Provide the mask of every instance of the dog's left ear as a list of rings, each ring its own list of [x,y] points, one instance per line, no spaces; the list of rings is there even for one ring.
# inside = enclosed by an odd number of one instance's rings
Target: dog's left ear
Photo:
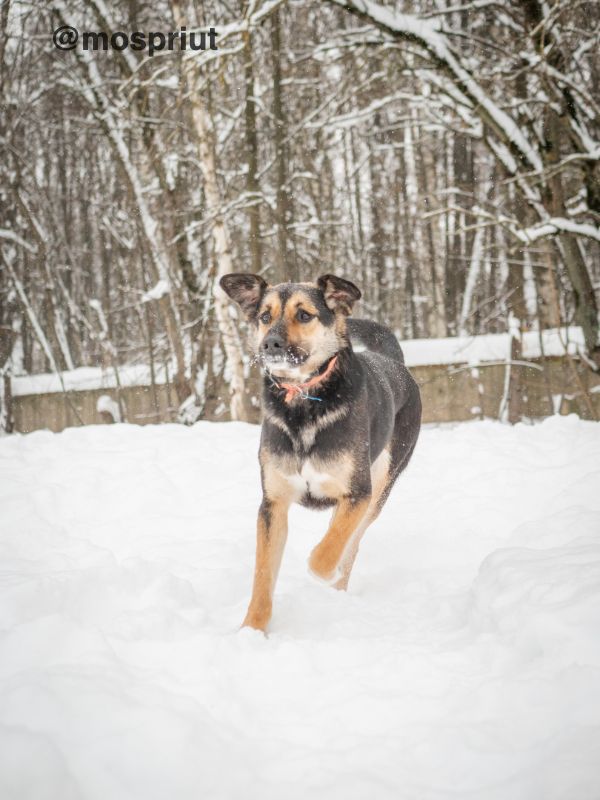
[[[331,274],[327,274],[318,278],[317,282],[317,286],[322,290],[326,304],[331,310],[335,312],[339,311],[346,315],[350,315],[355,302],[361,298],[361,292],[353,283],[349,281]]]
[[[263,295],[268,286],[266,282],[261,276],[253,274],[237,273],[231,273],[222,277],[219,282],[220,285],[227,295],[239,305],[248,319],[253,321],[258,310]]]

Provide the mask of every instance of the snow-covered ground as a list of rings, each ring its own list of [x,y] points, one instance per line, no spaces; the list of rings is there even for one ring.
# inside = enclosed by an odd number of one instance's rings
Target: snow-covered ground
[[[0,797],[4,800],[166,800],[260,799],[427,800],[466,798],[485,800],[597,800],[600,796],[600,425],[558,416],[534,426],[479,422],[424,430],[413,461],[365,539],[347,595],[314,582],[307,573],[306,558],[326,526],[327,514],[294,509],[269,638],[238,627],[249,599],[259,487],[256,457],[259,429],[237,423],[149,426],[113,425],[0,439]]]

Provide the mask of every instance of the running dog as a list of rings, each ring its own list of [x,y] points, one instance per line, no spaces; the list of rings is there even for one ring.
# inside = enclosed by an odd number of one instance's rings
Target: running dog
[[[221,278],[220,286],[241,308],[255,332],[255,351],[264,373],[263,406],[264,417],[259,452],[263,497],[258,514],[256,562],[252,595],[243,625],[265,631],[271,617],[274,588],[287,536],[289,506],[294,502],[316,509],[334,507],[327,533],[309,556],[309,569],[316,577],[340,590],[346,589],[362,535],[379,514],[397,478],[411,457],[420,430],[421,406],[419,388],[405,366],[402,351],[394,335],[387,328],[372,321],[348,318],[361,293],[352,282],[327,273],[314,283],[284,283],[270,287],[258,274],[228,274]]]

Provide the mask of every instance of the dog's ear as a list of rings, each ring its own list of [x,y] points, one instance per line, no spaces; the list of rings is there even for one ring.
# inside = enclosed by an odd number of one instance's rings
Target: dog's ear
[[[345,315],[349,315],[355,302],[361,298],[361,292],[353,283],[349,281],[330,274],[326,274],[318,278],[317,282],[317,286],[322,290],[326,304],[331,310],[335,312],[339,311]]]
[[[268,285],[262,277],[253,274],[235,273],[231,273],[222,277],[219,282],[221,287],[229,297],[239,305],[248,319],[253,320],[255,317],[262,298]]]

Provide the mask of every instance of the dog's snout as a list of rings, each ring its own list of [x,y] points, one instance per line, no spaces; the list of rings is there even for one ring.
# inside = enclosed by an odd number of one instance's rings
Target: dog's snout
[[[267,354],[279,355],[283,354],[285,347],[285,341],[280,335],[271,333],[264,340],[262,344],[262,351]]]

